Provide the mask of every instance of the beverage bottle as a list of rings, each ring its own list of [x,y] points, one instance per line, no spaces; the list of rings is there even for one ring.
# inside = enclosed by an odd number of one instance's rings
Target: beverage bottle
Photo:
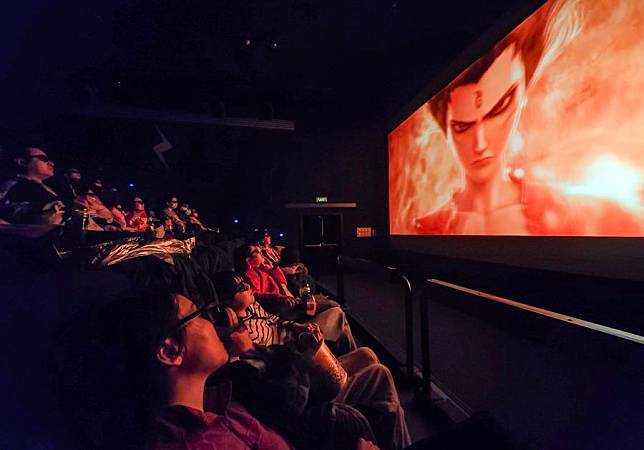
[[[317,307],[317,303],[311,291],[308,281],[300,290],[300,306],[305,312],[309,316],[314,316],[316,312]]]
[[[81,218],[80,226],[79,244],[84,245],[87,243],[87,233],[89,224],[89,220],[90,216],[88,208],[85,207],[80,210],[80,220]]]

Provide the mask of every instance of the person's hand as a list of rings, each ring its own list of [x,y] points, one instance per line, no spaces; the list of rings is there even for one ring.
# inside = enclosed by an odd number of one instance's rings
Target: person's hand
[[[323,334],[318,325],[316,324],[305,324],[311,326],[310,331],[301,332],[297,337],[298,345],[301,352],[305,353],[309,353],[311,357],[313,351],[317,350],[323,341]]]
[[[296,269],[292,266],[286,266],[281,268],[285,275],[292,275],[296,274]]]
[[[299,303],[299,299],[294,297],[283,297],[283,301],[291,308],[292,308],[296,307]]]
[[[58,200],[49,203],[43,207],[42,214],[43,222],[49,224],[55,225],[59,225],[62,223],[64,214],[64,203]]]
[[[230,356],[240,356],[253,350],[254,345],[247,329],[242,326],[232,331],[224,341],[225,346],[228,351]]]
[[[321,334],[321,331],[318,324],[314,323],[306,322],[308,323],[293,323],[292,327],[293,331],[297,333],[302,332],[308,332],[313,333],[319,331]]]
[[[363,438],[360,438],[357,445],[356,450],[379,450],[379,447]]]

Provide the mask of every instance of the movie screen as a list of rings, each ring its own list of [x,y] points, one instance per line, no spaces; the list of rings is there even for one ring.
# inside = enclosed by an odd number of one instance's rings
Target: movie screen
[[[642,236],[644,231],[644,64],[644,0],[564,0],[547,2],[410,116],[389,134],[389,195],[390,233],[396,235],[623,236]],[[425,57],[431,57],[430,42]]]

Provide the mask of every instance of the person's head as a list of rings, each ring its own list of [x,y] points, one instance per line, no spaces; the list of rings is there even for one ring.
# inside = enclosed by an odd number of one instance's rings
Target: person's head
[[[217,294],[219,300],[223,306],[230,307],[235,313],[239,315],[255,302],[255,297],[249,284],[245,282],[241,276],[232,272],[219,272],[213,276],[213,281]],[[236,356],[247,352],[253,348],[253,344],[247,329],[243,326],[238,326],[231,332],[225,335],[224,342],[231,355]]]
[[[199,218],[199,213],[197,209],[193,208],[191,211],[191,215],[195,218]]]
[[[80,183],[81,179],[81,174],[79,170],[75,168],[68,168],[65,173],[64,175],[67,180],[71,183]]]
[[[141,197],[134,197],[133,202],[133,207],[135,211],[144,211],[145,209],[145,205]]]
[[[173,229],[173,223],[171,219],[172,218],[165,218],[163,222],[163,226],[166,231],[172,231]]]
[[[236,312],[243,311],[255,301],[254,295],[250,285],[239,275],[232,272],[219,272],[213,276],[213,282],[219,299],[222,305],[229,306]]]
[[[445,134],[450,147],[456,153],[468,182],[476,184],[484,183],[505,170],[505,157],[516,131],[521,113],[526,101],[526,89],[538,67],[546,47],[544,32],[552,9],[552,3],[540,9],[464,71],[429,102],[432,114]]]
[[[169,328],[161,329],[161,337],[155,352],[155,357],[160,364],[162,369],[179,374],[208,376],[227,363],[228,359],[228,354],[214,327],[212,313],[208,306],[199,308],[186,297],[176,294],[173,298],[176,309],[176,314]]]
[[[91,185],[92,189],[96,192],[100,192],[102,190],[103,186],[102,180],[98,178],[94,178],[91,183]]]
[[[234,257],[235,269],[240,272],[244,272],[248,267],[255,268],[259,267],[264,264],[264,258],[259,247],[252,245],[244,245],[235,249]]]
[[[177,380],[204,380],[228,362],[229,355],[221,340],[213,322],[217,322],[219,308],[214,303],[199,308],[185,296],[165,293],[154,292],[141,293],[123,302],[113,314],[117,334],[130,362],[132,381],[144,391],[139,394],[149,413],[153,415],[157,409],[167,404]]]
[[[27,147],[22,150],[14,157],[14,161],[17,165],[22,174],[29,178],[40,181],[50,178],[54,175],[54,163],[41,148],[34,147]]]
[[[264,233],[264,234],[261,241],[263,245],[268,246],[270,246],[272,242],[272,239],[270,234],[268,233]]]
[[[107,208],[123,209],[116,207],[120,205],[120,195],[117,188],[110,188],[109,189],[105,189],[102,193],[101,199],[103,203]]]
[[[166,201],[166,206],[170,208],[175,210],[177,209],[179,205],[178,198],[175,196],[170,196]]]

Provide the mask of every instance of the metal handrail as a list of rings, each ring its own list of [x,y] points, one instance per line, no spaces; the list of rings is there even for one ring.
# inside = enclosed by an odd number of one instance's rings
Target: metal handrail
[[[599,324],[530,305],[513,300],[458,285],[437,279],[426,279],[427,289],[438,286],[466,293],[476,297],[500,303],[514,308],[523,310],[566,323],[582,327],[640,344],[644,344],[644,336],[639,335],[618,329]],[[429,391],[430,385],[431,363],[429,347],[429,324],[428,311],[429,295],[422,293],[420,301],[421,314],[420,319],[421,333],[420,337],[421,341],[422,379],[422,388]]]
[[[337,269],[336,273],[337,281],[337,295],[339,303],[346,304],[345,289],[345,267],[351,262],[361,264],[363,269],[365,265],[374,267],[369,272],[380,272],[389,274],[390,279],[398,281],[402,286],[404,291],[405,313],[405,367],[407,376],[411,378],[415,377],[414,362],[414,347],[413,324],[413,303],[412,288],[409,279],[396,268],[389,266],[385,266],[375,262],[360,258],[354,258],[341,255],[337,256]]]

